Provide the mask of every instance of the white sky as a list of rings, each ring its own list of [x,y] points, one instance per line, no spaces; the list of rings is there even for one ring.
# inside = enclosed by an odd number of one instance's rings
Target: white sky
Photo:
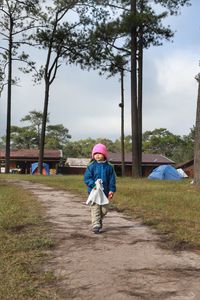
[[[200,56],[200,23],[199,19],[200,5],[200,0],[192,0],[192,6],[184,8],[180,16],[175,17],[168,19],[168,23],[176,32],[173,43],[165,42],[163,46],[151,48],[144,52],[144,88],[143,121],[143,131],[150,130],[157,128],[166,128],[173,133],[181,135],[189,134],[190,130],[195,123],[197,95],[197,83],[194,78],[196,74],[200,72],[199,64]],[[50,121],[51,124],[62,124],[68,128],[73,140],[103,137],[101,138],[115,139],[120,137],[120,119],[121,113],[118,105],[120,102],[120,84],[118,78],[107,79],[104,77],[100,77],[96,71],[83,71],[76,67],[71,67],[63,65],[59,71],[56,79],[51,88],[49,105]],[[33,86],[30,75],[20,75],[21,79],[20,87],[13,87],[12,112],[12,125],[22,126],[26,124],[20,123],[20,119],[32,110],[43,111],[44,90],[42,85],[37,86]],[[126,75],[125,94],[125,135],[130,134],[131,130],[130,119],[130,83],[128,75]],[[0,100],[0,136],[5,135],[6,121],[6,89]]]

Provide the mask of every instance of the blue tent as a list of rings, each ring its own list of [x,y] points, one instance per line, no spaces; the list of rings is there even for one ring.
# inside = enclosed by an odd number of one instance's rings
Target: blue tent
[[[178,180],[182,179],[182,177],[176,169],[170,165],[160,165],[160,166],[154,169],[148,177],[150,179],[167,180]]]
[[[49,165],[45,163],[43,163],[42,174],[45,175],[50,175]],[[31,164],[31,174],[38,174],[38,162]]]

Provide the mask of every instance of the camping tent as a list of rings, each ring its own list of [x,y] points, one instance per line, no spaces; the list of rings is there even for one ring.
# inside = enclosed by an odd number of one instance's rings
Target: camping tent
[[[150,179],[167,180],[180,180],[182,177],[175,168],[170,165],[160,165],[160,166],[156,168],[152,171],[148,177]]]
[[[31,174],[39,174],[38,166],[38,162],[31,164]],[[48,164],[44,163],[43,162],[42,173],[44,175],[50,175],[49,166]]]
[[[178,168],[177,171],[181,176],[181,177],[186,178],[188,178],[188,176],[184,171],[182,168]]]

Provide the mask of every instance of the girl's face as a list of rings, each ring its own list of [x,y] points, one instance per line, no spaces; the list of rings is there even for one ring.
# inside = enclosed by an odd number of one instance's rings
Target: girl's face
[[[94,155],[94,159],[97,161],[104,161],[105,159],[104,155],[100,153],[95,153]]]

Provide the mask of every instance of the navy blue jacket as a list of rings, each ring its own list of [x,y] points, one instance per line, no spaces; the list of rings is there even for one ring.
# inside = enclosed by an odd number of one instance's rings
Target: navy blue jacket
[[[108,196],[109,191],[115,192],[116,190],[116,177],[115,173],[114,168],[109,162],[98,162],[95,160],[88,165],[86,170],[84,174],[84,181],[88,188],[88,190],[89,194],[95,185],[95,181],[98,179],[102,179],[103,183],[104,191],[105,195]]]

